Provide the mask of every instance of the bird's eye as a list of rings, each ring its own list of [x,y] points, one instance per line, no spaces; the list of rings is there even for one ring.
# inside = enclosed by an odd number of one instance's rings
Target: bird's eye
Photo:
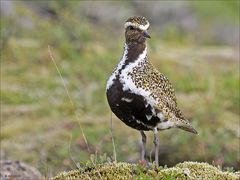
[[[132,30],[135,28],[133,26],[129,26],[129,29]]]

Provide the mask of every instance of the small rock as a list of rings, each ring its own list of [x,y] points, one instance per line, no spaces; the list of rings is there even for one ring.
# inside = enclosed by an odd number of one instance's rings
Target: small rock
[[[0,180],[20,180],[40,180],[44,179],[44,178],[37,169],[36,169],[32,167],[31,166],[19,161],[3,160],[1,160],[0,163]]]

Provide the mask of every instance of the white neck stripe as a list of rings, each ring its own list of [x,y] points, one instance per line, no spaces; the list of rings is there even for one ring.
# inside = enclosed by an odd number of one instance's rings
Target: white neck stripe
[[[124,52],[122,58],[115,69],[110,77],[107,82],[107,87],[105,88],[109,89],[113,84],[114,80],[115,80],[117,75],[118,75],[120,69],[125,65],[127,58],[128,50],[129,48],[127,44],[125,44],[124,47]],[[128,65],[123,71],[129,70],[128,69],[141,61],[142,61],[146,58],[147,54],[147,47],[145,47],[144,51],[140,54],[136,60]],[[132,66],[129,66],[130,65]]]
[[[124,52],[122,57],[120,61],[110,77],[109,78],[107,82],[107,87],[105,88],[109,89],[112,85],[114,81],[115,80],[119,70],[120,70],[125,63],[125,62],[127,58],[128,50],[128,46],[126,43],[124,46]]]

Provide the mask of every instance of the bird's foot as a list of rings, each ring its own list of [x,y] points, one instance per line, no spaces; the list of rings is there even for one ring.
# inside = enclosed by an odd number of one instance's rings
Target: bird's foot
[[[145,160],[140,160],[139,159],[138,164],[142,166],[147,166],[148,162],[148,161],[144,159]]]
[[[144,159],[145,160],[140,160],[138,161],[138,165],[142,166],[140,167],[146,167],[144,168],[150,169],[152,165],[153,164],[148,161]]]

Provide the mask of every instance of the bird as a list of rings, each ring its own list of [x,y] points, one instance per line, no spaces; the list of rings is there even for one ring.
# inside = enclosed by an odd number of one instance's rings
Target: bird
[[[155,165],[159,166],[158,151],[159,146],[158,137],[158,131],[173,128],[178,128],[196,134],[197,132],[183,114],[178,106],[174,88],[167,77],[156,69],[148,59],[147,54],[147,47],[146,43],[147,39],[152,39],[148,32],[150,25],[149,21],[144,16],[134,16],[127,19],[124,25],[125,33],[125,41],[123,54],[119,62],[107,81],[106,88],[106,94],[108,103],[112,112],[124,123],[128,126],[139,131],[140,131],[142,142],[140,156],[141,161],[145,161],[146,145],[147,138],[145,132],[146,131],[153,131],[154,137]]]

